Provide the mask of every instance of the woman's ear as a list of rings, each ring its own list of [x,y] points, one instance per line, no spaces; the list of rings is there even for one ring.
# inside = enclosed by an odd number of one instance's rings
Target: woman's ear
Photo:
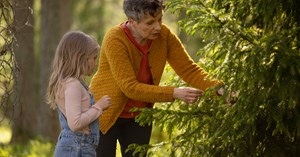
[[[135,21],[131,18],[128,18],[128,23],[131,25],[133,25]]]

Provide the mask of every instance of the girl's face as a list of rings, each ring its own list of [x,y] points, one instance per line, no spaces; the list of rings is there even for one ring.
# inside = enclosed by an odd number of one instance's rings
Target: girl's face
[[[153,17],[150,15],[149,14],[144,16],[145,17],[141,19],[139,23],[131,19],[131,21],[130,21],[133,28],[138,36],[139,39],[143,40],[147,39],[152,40],[156,39],[159,35],[161,30],[162,22],[162,17],[163,15],[161,10],[159,13],[157,13],[155,17]]]
[[[88,59],[87,64],[88,68],[87,69],[87,73],[85,73],[89,76],[91,76],[93,74],[94,70],[97,65],[97,53],[96,52],[92,54]]]

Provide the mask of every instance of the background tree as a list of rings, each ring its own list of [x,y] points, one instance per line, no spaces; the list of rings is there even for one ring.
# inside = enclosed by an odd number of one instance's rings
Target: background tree
[[[18,106],[15,107],[14,113],[14,117],[10,117],[13,119],[13,135],[12,142],[17,143],[15,142],[21,143],[26,142],[30,139],[34,138],[36,133],[36,127],[37,121],[35,117],[37,117],[36,111],[32,109],[38,108],[37,94],[35,86],[37,80],[35,76],[35,67],[34,44],[34,27],[33,13],[33,0],[25,0],[21,1],[15,0],[12,3],[14,7],[14,24],[16,41],[14,50],[17,61],[19,66],[20,74],[18,78],[19,82],[18,87],[19,97]],[[27,63],[31,60],[31,64]]]
[[[40,99],[39,114],[39,119],[37,129],[39,134],[46,138],[50,139],[51,141],[55,142],[60,131],[60,127],[57,116],[57,112],[51,110],[47,104],[45,98],[48,85],[48,81],[50,76],[50,70],[57,45],[63,34],[67,32],[70,28],[72,19],[71,6],[71,0],[65,0],[64,1],[58,0],[42,0],[41,7],[41,43],[40,52],[41,56],[40,75],[40,95],[41,101]]]
[[[167,148],[169,156],[269,156],[276,157],[295,156],[299,155],[300,117],[299,113],[300,77],[300,44],[299,40],[300,34],[300,7],[296,0],[285,1],[257,0],[244,1],[228,0],[168,0],[168,9],[178,13],[182,10],[186,10],[186,17],[178,23],[190,35],[199,35],[207,43],[199,52],[202,57],[199,64],[207,70],[213,77],[224,81],[227,86],[225,96],[217,97],[207,93],[196,105],[188,105],[181,102],[169,103],[158,106],[153,110],[145,109],[139,120],[143,125],[152,121],[163,130],[169,133],[170,140],[144,147],[139,146],[136,151],[148,150],[149,155],[157,154],[161,148]],[[237,91],[238,99],[234,105],[230,105],[224,101],[231,91]],[[183,83],[174,76],[171,84],[176,85]]]

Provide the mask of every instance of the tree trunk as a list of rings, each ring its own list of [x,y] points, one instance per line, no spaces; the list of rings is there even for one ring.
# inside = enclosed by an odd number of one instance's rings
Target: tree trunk
[[[18,64],[20,69],[19,82],[19,89],[18,93],[19,97],[18,105],[14,109],[15,113],[13,119],[13,135],[12,142],[24,143],[35,136],[36,131],[37,118],[36,109],[38,105],[36,88],[35,87],[36,78],[35,75],[35,69],[34,46],[34,31],[33,27],[34,23],[32,11],[33,1],[31,0],[14,0],[13,5],[15,14],[14,21],[14,27],[16,28],[16,32],[15,36],[17,41],[16,46],[14,49],[16,58]]]
[[[69,30],[71,23],[71,0],[42,0],[42,13],[41,22],[42,20],[41,27],[41,74],[40,83],[41,91],[40,89],[41,100],[39,109],[40,113],[40,118],[38,122],[38,132],[39,134],[53,142],[55,142],[59,133],[60,129],[56,111],[52,111],[46,103],[46,93],[49,79],[50,75],[50,71],[56,48],[59,41],[63,34]]]

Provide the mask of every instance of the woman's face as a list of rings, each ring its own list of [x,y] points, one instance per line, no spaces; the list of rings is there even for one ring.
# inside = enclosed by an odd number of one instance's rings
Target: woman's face
[[[89,76],[91,76],[93,74],[95,67],[96,69],[97,63],[97,53],[96,52],[92,54],[88,59],[87,64],[88,68],[87,69],[87,73],[85,73]]]
[[[138,24],[136,21],[131,20],[131,25],[133,28],[137,36],[140,40],[144,40],[146,39],[153,40],[157,38],[160,32],[162,24],[162,17],[163,15],[161,10],[159,13],[157,13],[155,17],[152,16],[148,14],[143,17]]]

